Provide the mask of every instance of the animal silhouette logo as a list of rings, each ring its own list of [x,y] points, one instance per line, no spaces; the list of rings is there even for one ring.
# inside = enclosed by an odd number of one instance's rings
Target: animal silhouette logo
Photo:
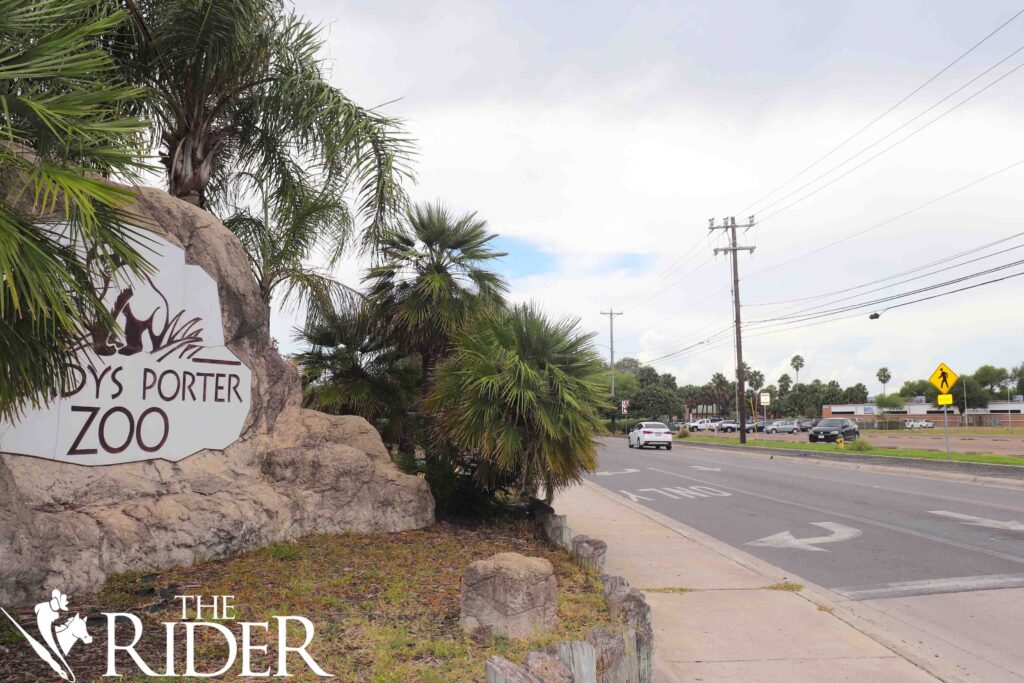
[[[76,677],[65,659],[72,648],[80,641],[90,645],[93,640],[87,629],[87,618],[82,617],[77,613],[69,617],[68,596],[57,589],[53,589],[50,600],[41,602],[34,607],[38,630],[43,642],[38,640],[30,634],[1,606],[0,609],[28,642],[37,655],[46,663],[64,680],[74,683]]]

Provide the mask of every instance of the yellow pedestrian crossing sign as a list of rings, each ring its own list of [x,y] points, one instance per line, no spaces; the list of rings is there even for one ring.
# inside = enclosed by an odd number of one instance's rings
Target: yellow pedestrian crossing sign
[[[928,380],[937,388],[940,393],[949,393],[959,376],[953,370],[943,363],[940,363]]]

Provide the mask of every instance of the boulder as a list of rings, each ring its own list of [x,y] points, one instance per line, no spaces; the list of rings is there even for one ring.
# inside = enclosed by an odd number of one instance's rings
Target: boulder
[[[70,594],[95,590],[110,573],[190,563],[199,558],[213,558],[311,533],[388,532],[421,528],[434,522],[434,503],[424,479],[399,473],[375,429],[361,417],[331,416],[303,409],[297,366],[279,355],[269,333],[269,318],[240,243],[213,215],[157,190],[141,187],[135,212],[138,224],[184,252],[185,263],[200,268],[214,280],[219,298],[219,320],[204,319],[205,329],[222,328],[223,344],[208,349],[213,363],[240,361],[251,375],[247,413],[239,419],[238,438],[225,447],[202,449],[176,461],[153,459],[91,467],[26,455],[0,454],[0,605],[24,605],[57,588]],[[8,432],[0,425],[0,451]]]
[[[546,683],[574,683],[572,673],[564,663],[554,655],[536,651],[530,651],[524,660],[524,666],[526,670]]]
[[[596,668],[596,675],[598,683],[636,683],[629,680],[630,664],[626,657],[626,644],[621,632],[616,632],[604,627],[595,627],[588,632],[585,640],[593,646],[595,652]]]
[[[551,563],[547,559],[526,557],[517,553],[500,553],[488,559],[474,562],[467,567],[462,579],[460,623],[465,631],[473,635],[492,635],[525,639],[550,630],[554,627],[557,615],[557,584]]]
[[[597,683],[597,656],[594,647],[586,641],[562,641],[549,646],[548,652],[559,659],[571,672],[574,683]]]
[[[548,683],[544,680],[527,671],[523,666],[518,665],[503,657],[495,655],[488,658],[485,665],[485,677],[486,683]]]
[[[572,538],[571,549],[571,555],[580,566],[598,573],[602,573],[606,565],[607,544],[603,541],[583,535],[578,535]]]

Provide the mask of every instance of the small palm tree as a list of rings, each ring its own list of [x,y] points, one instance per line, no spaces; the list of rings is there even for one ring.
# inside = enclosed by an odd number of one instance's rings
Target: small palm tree
[[[891,373],[887,367],[882,367],[877,371],[876,376],[877,380],[882,384],[883,392],[883,396],[885,396],[887,383],[891,380]]]
[[[311,191],[307,188],[297,188],[286,196],[269,196],[261,184],[254,183],[263,198],[255,214],[249,207],[237,208],[235,213],[224,220],[224,224],[239,238],[249,258],[251,269],[259,287],[262,300],[269,307],[275,292],[280,291],[282,305],[289,305],[304,301],[314,313],[328,311],[340,295],[350,292],[326,272],[309,264],[310,258],[319,257],[331,268],[339,261],[352,234],[352,220],[345,203],[331,193]]]
[[[124,207],[133,197],[131,192],[102,180],[111,177],[132,180],[139,169],[147,123],[121,113],[138,93],[117,81],[115,66],[101,47],[103,36],[116,29],[127,17],[120,12],[98,17],[95,0],[0,0],[0,137],[0,356],[0,417],[15,418],[26,405],[45,403],[73,381],[73,364],[85,330],[115,325],[92,283],[104,272],[125,266],[137,272],[146,266],[138,251],[140,236],[126,225]]]
[[[301,368],[305,402],[308,407],[332,414],[353,414],[362,416],[377,427],[385,443],[408,455],[413,454],[415,424],[413,412],[418,406],[421,375],[418,359],[401,352],[387,333],[385,328],[364,301],[354,300],[310,318],[295,338],[309,347],[295,357]]]
[[[784,395],[788,393],[792,385],[792,381],[787,373],[783,373],[777,380],[777,384],[779,389],[780,395]]]
[[[798,354],[793,356],[790,362],[791,367],[795,370],[796,378],[794,384],[799,384],[799,372],[805,365],[804,358]]]
[[[505,255],[490,248],[489,243],[495,236],[486,230],[486,223],[471,213],[455,218],[441,204],[423,204],[408,209],[406,226],[385,236],[379,246],[379,264],[369,270],[364,280],[369,286],[367,298],[387,318],[391,332],[404,351],[419,353],[425,377],[437,360],[449,347],[452,336],[477,312],[502,302],[507,286],[502,276],[483,268],[490,261]]]
[[[521,497],[530,497],[542,483],[549,501],[556,489],[580,481],[582,473],[592,471],[597,465],[595,436],[602,430],[598,410],[607,403],[602,378],[602,361],[591,343],[594,334],[580,334],[577,319],[552,320],[532,305],[518,305],[511,309],[490,312],[456,337],[452,354],[438,367],[436,381],[426,404],[437,416],[437,431],[466,451],[479,455],[484,465],[475,471],[479,485],[488,486],[504,477],[513,477]]]
[[[133,24],[109,41],[128,81],[147,90],[143,112],[152,119],[171,194],[203,207],[223,201],[229,176],[245,170],[267,185],[272,194],[285,194],[298,185],[311,183],[314,176],[328,188],[354,188],[358,198],[357,213],[369,222],[374,238],[403,203],[400,181],[407,174],[410,145],[397,121],[361,107],[327,83],[320,54],[322,43],[317,27],[287,11],[282,0],[123,0],[132,13]]]

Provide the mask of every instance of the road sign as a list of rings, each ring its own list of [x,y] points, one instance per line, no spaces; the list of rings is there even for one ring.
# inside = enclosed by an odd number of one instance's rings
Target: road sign
[[[760,392],[760,405],[765,406],[770,405],[771,400],[771,396],[769,392]]]
[[[938,405],[953,405],[953,398],[952,394],[945,393],[947,394],[939,394],[937,398]]]
[[[621,403],[621,411],[623,415],[628,414],[629,401],[627,400],[622,400]]]
[[[940,363],[929,379],[930,383],[934,385],[940,393],[948,393],[952,388],[959,376],[953,370],[943,363]]]

